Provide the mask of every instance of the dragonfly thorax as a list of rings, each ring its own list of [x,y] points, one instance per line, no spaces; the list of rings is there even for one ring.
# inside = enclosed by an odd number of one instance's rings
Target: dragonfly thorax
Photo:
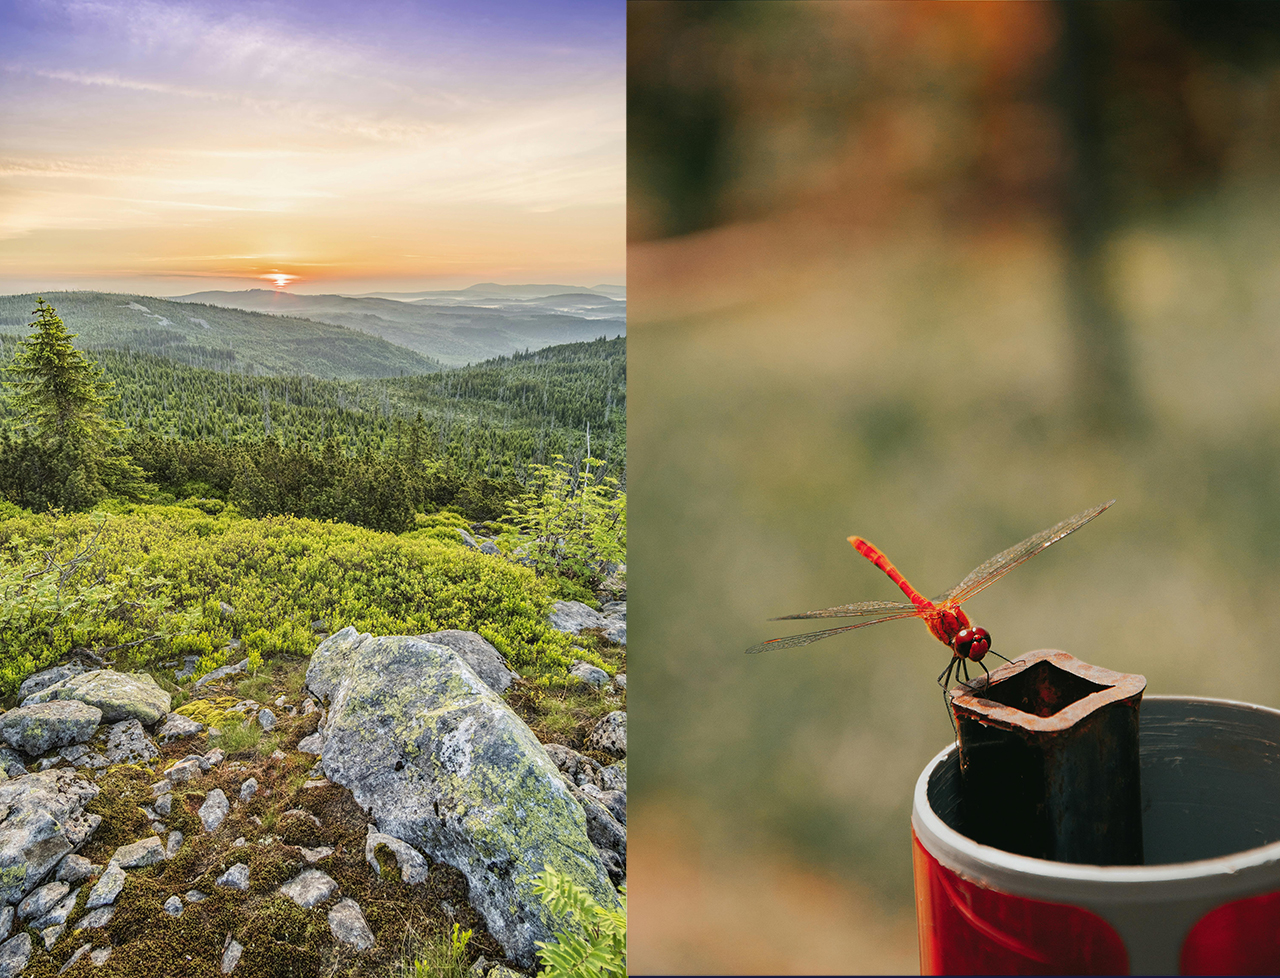
[[[930,613],[923,616],[931,632],[937,639],[945,644],[954,648],[956,636],[963,631],[972,628],[972,623],[964,611],[958,607],[934,606]]]

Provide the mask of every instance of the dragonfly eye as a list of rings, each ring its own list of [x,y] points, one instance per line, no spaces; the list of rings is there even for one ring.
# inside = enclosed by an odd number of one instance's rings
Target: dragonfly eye
[[[968,627],[957,632],[953,643],[953,647],[957,655],[969,658],[974,661],[980,661],[990,648],[990,635],[985,629],[978,627]]]

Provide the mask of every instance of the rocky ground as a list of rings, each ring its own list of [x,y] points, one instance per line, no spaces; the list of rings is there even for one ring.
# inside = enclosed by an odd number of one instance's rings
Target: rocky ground
[[[145,688],[97,688],[121,675],[86,663],[27,681],[21,701],[0,717],[0,764],[7,776],[0,787],[0,976],[103,975],[388,976],[413,955],[406,933],[441,941],[456,924],[473,933],[466,952],[478,975],[511,966],[531,972],[533,963],[489,909],[502,940],[480,911],[477,870],[499,880],[505,870],[439,859],[437,835],[415,836],[419,849],[381,830],[397,813],[327,777],[326,771],[360,788],[381,769],[352,773],[347,746],[336,754],[348,691],[317,696],[305,685],[313,660],[272,661],[254,678],[236,670],[199,684],[136,677]],[[609,627],[625,643],[625,605],[611,609],[611,625],[575,621],[585,647],[613,649],[617,677],[583,662],[558,697],[535,696],[527,682],[507,674],[505,700],[548,747],[536,749],[570,807],[591,841],[585,850],[607,884],[626,881],[625,652],[602,636]],[[479,661],[459,673],[502,686],[500,666]],[[510,712],[487,687],[475,695],[493,712]],[[451,825],[465,823],[466,804]]]

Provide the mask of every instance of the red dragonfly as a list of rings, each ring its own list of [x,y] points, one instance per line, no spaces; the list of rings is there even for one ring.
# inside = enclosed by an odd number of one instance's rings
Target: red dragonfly
[[[1078,514],[1034,535],[979,565],[959,583],[931,601],[916,591],[880,550],[860,537],[848,537],[855,549],[883,571],[908,597],[909,603],[881,601],[863,602],[771,619],[776,620],[823,618],[870,617],[868,621],[766,641],[745,650],[751,654],[773,649],[796,648],[847,631],[897,619],[914,617],[923,619],[932,634],[951,649],[953,654],[948,666],[938,678],[938,683],[947,689],[954,671],[958,681],[960,665],[968,682],[968,661],[980,662],[987,652],[992,651],[990,634],[986,629],[974,626],[960,605],[1017,566],[1091,521],[1113,504],[1113,500]]]

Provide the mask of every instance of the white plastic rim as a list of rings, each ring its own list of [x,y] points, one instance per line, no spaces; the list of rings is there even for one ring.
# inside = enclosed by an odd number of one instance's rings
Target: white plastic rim
[[[1190,928],[1209,910],[1236,899],[1280,890],[1280,841],[1214,858],[1147,866],[1104,866],[1064,863],[1018,855],[977,843],[950,826],[933,809],[928,796],[931,779],[958,751],[953,743],[933,758],[918,779],[913,802],[912,825],[921,845],[945,868],[978,885],[1024,898],[1083,907],[1107,920],[1123,937],[1129,952],[1132,973],[1177,973],[1181,942]],[[1142,703],[1175,708],[1239,711],[1249,719],[1280,727],[1280,711],[1236,701],[1193,697],[1149,696]],[[1274,797],[1274,805],[1280,808],[1280,796]],[[1280,748],[1274,741],[1271,746],[1280,755]]]

